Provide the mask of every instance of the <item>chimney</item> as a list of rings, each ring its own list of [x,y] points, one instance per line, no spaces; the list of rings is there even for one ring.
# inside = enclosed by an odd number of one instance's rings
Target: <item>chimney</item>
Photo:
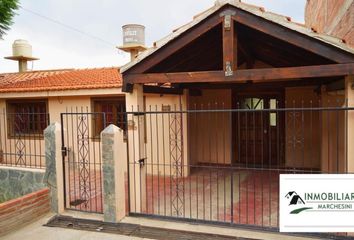
[[[131,61],[132,61],[137,57],[138,53],[146,50],[145,43],[145,28],[143,25],[135,24],[127,24],[129,25],[125,25],[122,27],[123,31],[123,46],[118,47],[119,49],[124,51],[130,53],[131,57]]]
[[[32,57],[32,46],[26,40],[18,39],[19,40],[15,40],[12,46],[12,56],[6,57],[4,58],[11,60],[18,61],[19,68],[19,72],[24,72],[28,71],[27,64],[28,61],[32,61],[38,60],[40,59]]]

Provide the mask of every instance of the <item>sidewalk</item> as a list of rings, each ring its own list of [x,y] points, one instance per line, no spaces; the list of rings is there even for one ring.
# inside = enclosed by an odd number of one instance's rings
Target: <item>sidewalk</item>
[[[51,225],[59,227],[50,227],[44,226],[54,214],[49,214],[33,223],[0,238],[0,240],[16,240],[20,239],[33,240],[84,240],[94,240],[102,239],[109,240],[113,239],[118,240],[128,240],[149,239],[140,237],[150,236],[150,239],[157,237],[157,239],[162,239],[171,235],[173,231],[181,231],[181,235],[174,236],[174,239],[185,238],[183,232],[188,231],[195,234],[202,234],[194,236],[201,239],[203,234],[213,234],[217,240],[223,235],[222,239],[251,239],[274,240],[308,240],[313,238],[308,237],[292,236],[276,233],[225,227],[188,223],[158,220],[154,219],[138,217],[127,217],[121,222],[124,224],[141,226],[139,232],[133,229],[136,237],[121,235],[125,232],[130,233],[126,235],[135,235],[129,232],[132,230],[127,228],[120,229],[122,225],[117,225],[117,228],[111,226],[103,226],[103,229],[108,229],[114,230],[115,233],[110,233],[90,231],[85,231],[88,229],[96,229],[95,223],[98,223],[98,226],[102,226],[102,222],[93,216],[92,220],[80,220],[76,223],[74,219],[60,220],[57,224]],[[77,219],[86,215],[84,214],[75,212]],[[66,228],[66,221],[71,224],[75,229]],[[68,217],[63,218],[67,219]]]
[[[144,238],[132,237],[114,234],[110,234],[97,232],[80,231],[76,230],[59,228],[44,227],[43,224],[47,223],[49,219],[53,216],[53,214],[49,214],[33,223],[11,233],[7,235],[0,237],[0,240],[17,240],[21,239],[32,240],[85,240],[102,240],[100,239],[109,240],[139,240]]]

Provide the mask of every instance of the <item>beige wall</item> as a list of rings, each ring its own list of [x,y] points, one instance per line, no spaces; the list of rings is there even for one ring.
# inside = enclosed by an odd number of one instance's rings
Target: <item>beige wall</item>
[[[231,117],[231,113],[223,113],[219,112],[217,113],[193,113],[189,115],[189,136],[191,153],[190,155],[192,164],[204,163],[225,164],[231,164],[231,153],[232,143],[231,139],[232,135]],[[231,90],[203,90],[201,96],[191,96],[189,99],[189,109],[195,110],[220,109],[231,109]]]
[[[61,121],[60,117],[61,113],[70,112],[93,112],[91,104],[91,96],[83,96],[59,97],[42,98],[40,99],[47,99],[48,103],[48,110],[50,123],[56,122],[60,123]],[[23,141],[25,145],[25,151],[28,153],[44,155],[44,142],[43,137],[34,139],[32,138],[24,139]],[[7,121],[5,117],[5,121],[6,122],[1,122],[0,127],[1,134],[0,149],[9,149],[6,151],[14,153],[16,148],[16,140],[7,138]],[[77,137],[76,117],[73,118],[73,126],[71,126],[70,116],[64,116],[64,121],[69,123],[64,125],[64,130],[70,132],[68,133]],[[77,153],[77,138],[75,137],[65,138],[66,145],[72,150],[69,153],[69,158],[73,158]],[[89,148],[91,157],[99,160],[99,143],[91,140]],[[0,110],[2,115],[4,110],[6,113],[6,99],[0,99]],[[26,156],[26,164],[32,163],[33,164],[37,161],[33,155],[32,157]],[[92,134],[92,116],[87,119],[88,123],[90,135]],[[17,158],[16,156],[8,156],[7,158],[11,163],[15,163]],[[42,156],[43,166],[45,163],[44,159]],[[0,120],[4,119],[1,115]]]
[[[173,171],[172,160],[179,157],[184,167],[184,175],[188,175],[188,135],[187,115],[179,113],[175,114],[169,112],[186,110],[187,102],[186,94],[180,96],[176,95],[145,94],[144,108],[148,113],[139,117],[135,117],[130,114],[128,115],[129,125],[132,126],[133,120],[135,127],[129,127],[129,143],[130,163],[137,162],[141,158],[145,158],[146,164],[146,169],[147,173],[157,175],[168,175]],[[136,104],[127,97],[127,107],[130,112],[133,109],[137,110]],[[173,151],[171,148],[176,137],[178,141],[178,150]],[[159,113],[155,114],[156,111],[166,111],[163,114]],[[141,139],[139,144],[138,139]],[[140,154],[138,150],[140,147]]]

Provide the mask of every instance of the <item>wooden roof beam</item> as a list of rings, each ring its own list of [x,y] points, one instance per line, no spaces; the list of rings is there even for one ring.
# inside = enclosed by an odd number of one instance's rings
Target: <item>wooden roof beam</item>
[[[158,94],[165,95],[182,95],[183,93],[183,89],[179,88],[164,87],[156,86],[144,85],[143,88],[143,92],[146,93]]]
[[[301,78],[312,78],[331,77],[353,75],[354,73],[354,63],[348,63],[346,64],[338,64],[320,65],[312,66],[292,67],[276,68],[254,69],[238,70],[234,72],[232,76],[226,76],[224,71],[187,72],[181,73],[165,73],[143,74],[127,74],[125,77],[125,81],[130,84],[161,83],[196,83],[201,82],[205,83],[210,82],[219,83],[217,82],[230,83],[242,83],[251,82],[255,83],[264,82],[275,82],[287,80],[297,80]]]
[[[235,27],[235,22],[232,18],[231,13],[230,15],[226,15],[224,16],[223,27],[223,67],[225,74],[226,77],[232,76],[234,72],[237,68],[237,39]]]

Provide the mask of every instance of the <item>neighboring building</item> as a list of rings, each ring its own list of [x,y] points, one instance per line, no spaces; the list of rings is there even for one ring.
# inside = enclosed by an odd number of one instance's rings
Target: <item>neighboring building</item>
[[[42,153],[40,161],[35,162],[31,156],[26,153],[26,149],[33,152],[40,153],[40,149],[44,149],[44,142],[36,143],[35,139],[43,138],[43,130],[48,126],[49,122],[61,122],[61,113],[70,112],[101,112],[107,114],[106,124],[113,123],[120,126],[120,117],[119,113],[125,111],[125,94],[121,92],[122,80],[119,68],[115,67],[109,68],[85,69],[70,69],[38,71],[30,71],[15,73],[8,73],[0,74],[0,149],[4,152],[0,158],[3,163],[17,165],[40,166],[44,167],[44,158]],[[95,136],[99,136],[100,131],[102,131],[104,126],[102,120],[95,125]],[[11,155],[9,148],[12,153],[24,152],[16,156],[16,154]],[[22,137],[25,140],[19,142]]]
[[[325,33],[339,38],[344,40],[348,45],[354,46],[354,0],[307,0],[305,19],[306,25],[312,28],[320,33]]]

